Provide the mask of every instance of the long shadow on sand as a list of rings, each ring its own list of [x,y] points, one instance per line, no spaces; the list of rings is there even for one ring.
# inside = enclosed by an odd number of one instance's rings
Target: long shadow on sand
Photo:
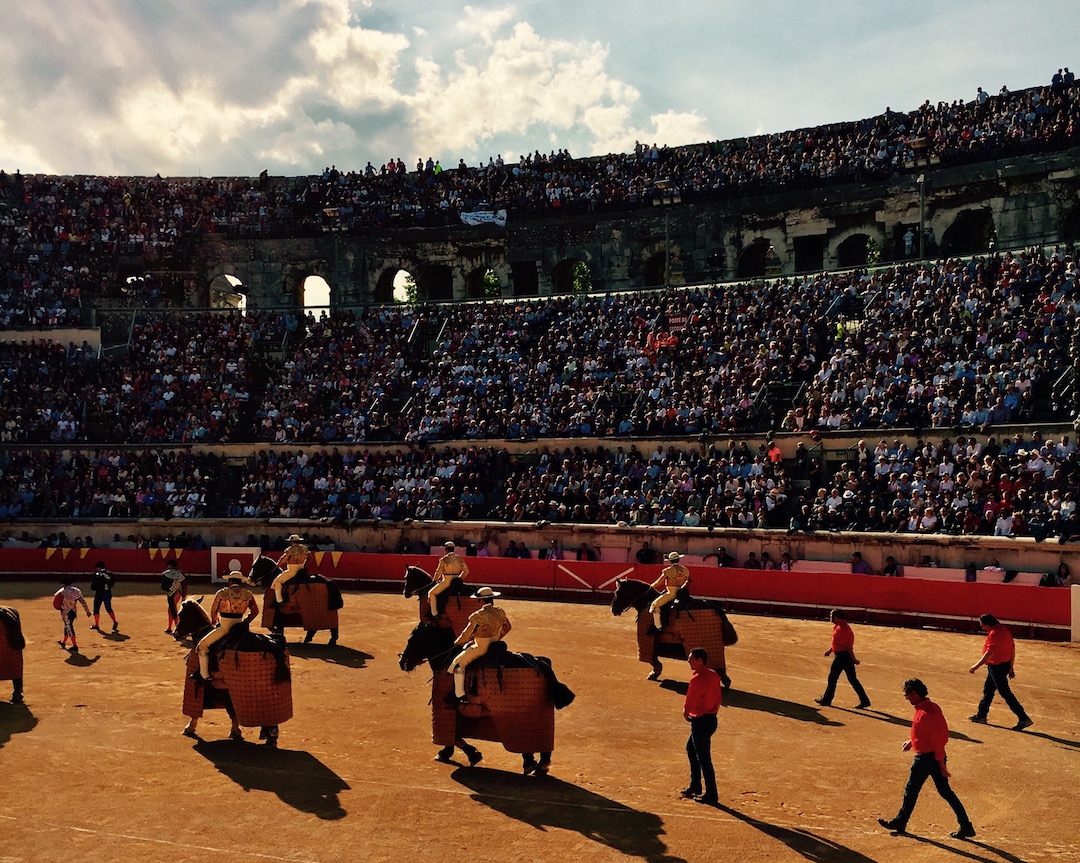
[[[679,858],[669,856],[661,837],[664,833],[662,819],[654,814],[633,809],[613,800],[551,777],[529,777],[497,770],[478,768],[459,768],[451,774],[453,779],[470,790],[474,800],[539,830],[554,828],[577,832],[588,839],[607,846],[624,855],[642,858],[650,863],[686,863]]]
[[[813,863],[874,863],[873,859],[859,852],[830,840],[824,839],[806,830],[788,828],[762,821],[721,804],[715,807],[728,814],[737,820],[747,824],[767,835],[781,842]]]
[[[292,657],[303,659],[319,659],[331,664],[341,665],[350,668],[364,668],[369,660],[375,658],[371,654],[352,648],[340,645],[330,646],[325,644],[303,643],[289,644],[289,652]]]
[[[0,749],[16,734],[29,732],[37,725],[38,721],[25,704],[13,704],[4,701],[0,706]]]
[[[75,667],[88,667],[96,663],[100,659],[100,655],[96,655],[92,658],[88,657],[84,654],[80,652],[71,652],[65,662]]]
[[[192,749],[208,760],[221,772],[247,791],[256,790],[275,793],[282,802],[300,811],[310,813],[324,820],[339,820],[347,815],[338,798],[339,792],[349,789],[349,785],[339,776],[310,753],[273,748],[244,742],[233,742],[229,740],[209,741],[199,740]]]
[[[899,717],[881,710],[871,709],[854,709],[838,707],[832,707],[850,714],[879,720],[894,725],[910,729],[912,719]],[[949,729],[949,739],[972,743],[981,744],[982,741],[955,730]]]
[[[814,707],[769,696],[737,690],[726,690],[723,696],[723,706],[727,707],[760,711],[801,721],[828,726],[840,726],[844,724],[829,719]]]
[[[1024,859],[983,842],[977,840],[968,840],[954,844],[949,844],[922,836],[907,834],[906,838],[910,838],[920,843],[936,847],[953,853],[963,858],[981,863],[999,863],[1003,860],[1009,863],[1027,863]],[[993,857],[983,856],[972,849],[981,849],[997,856]]]

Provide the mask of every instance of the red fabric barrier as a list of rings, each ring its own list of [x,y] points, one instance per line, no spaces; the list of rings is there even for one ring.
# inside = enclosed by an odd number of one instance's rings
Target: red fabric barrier
[[[892,611],[931,617],[974,619],[987,611],[1004,620],[1067,628],[1071,619],[1069,591],[1027,585],[861,576],[846,573],[765,571],[691,566],[692,591],[696,596],[770,605],[800,605]],[[609,597],[613,592],[617,576],[653,582],[664,566],[624,563],[532,560],[469,557],[471,585],[518,590],[528,595]],[[180,568],[193,577],[210,576],[210,551],[147,549],[0,549],[0,575],[35,578],[68,575],[88,578],[98,560],[103,560],[113,573],[136,576],[157,575],[171,556],[177,558]],[[439,555],[407,555],[342,552],[315,552],[313,570],[328,578],[402,585],[406,566],[416,565],[434,574]]]
[[[71,549],[49,548],[45,549],[0,549],[0,574],[25,577],[56,576],[66,575],[89,577],[98,561],[104,561],[109,570],[119,575],[157,575],[165,569],[167,560],[175,559],[182,570],[190,576],[208,576],[210,572],[210,550],[132,549]]]

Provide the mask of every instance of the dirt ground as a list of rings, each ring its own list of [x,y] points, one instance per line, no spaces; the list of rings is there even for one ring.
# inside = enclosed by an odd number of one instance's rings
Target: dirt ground
[[[982,675],[966,671],[980,656],[981,638],[953,633],[856,626],[856,650],[872,710],[854,710],[855,697],[843,679],[833,708],[816,707],[828,670],[829,623],[734,615],[741,640],[727,655],[735,690],[727,695],[714,745],[721,806],[710,808],[677,796],[687,782],[682,696],[689,673],[685,663],[668,660],[662,684],[645,681],[648,667],[636,660],[633,620],[613,617],[605,606],[503,601],[514,626],[511,647],[551,657],[559,677],[576,692],[577,701],[557,715],[556,746],[550,777],[523,777],[519,758],[493,742],[479,741],[485,760],[476,768],[435,763],[430,739],[429,672],[400,672],[396,661],[417,616],[416,600],[397,595],[346,593],[339,647],[291,645],[295,718],[282,726],[278,751],[256,745],[257,730],[247,728],[243,744],[226,741],[229,722],[221,711],[209,712],[200,725],[202,743],[180,735],[185,647],[167,637],[164,599],[154,586],[121,586],[115,604],[121,626],[119,638],[91,632],[81,614],[77,624],[82,654],[73,656],[59,648],[60,618],[51,605],[52,583],[0,585],[0,602],[19,608],[26,636],[26,706],[0,705],[0,863],[105,859],[112,861],[384,861],[492,859],[503,861],[841,861],[845,863],[972,860],[999,863],[1080,860],[1080,833],[1073,813],[1080,776],[1080,650],[1068,644],[1019,641],[1015,690],[1036,723],[1026,733],[1011,732],[1012,714],[996,700],[988,727],[967,722],[981,693]],[[952,841],[953,815],[928,782],[905,837],[889,836],[875,820],[896,815],[911,759],[901,751],[912,717],[900,685],[907,676],[922,676],[953,728],[948,757],[955,787],[979,832],[974,842]]]

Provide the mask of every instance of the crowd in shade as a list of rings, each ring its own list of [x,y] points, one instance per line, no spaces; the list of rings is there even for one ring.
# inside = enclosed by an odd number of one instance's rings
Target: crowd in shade
[[[72,519],[197,518],[209,515],[208,495],[221,474],[219,458],[211,453],[195,453],[184,450],[65,450],[57,448],[0,448],[0,519]]]
[[[526,440],[549,438],[625,438],[910,428],[984,432],[1011,423],[1049,420],[1047,395],[1053,376],[1080,362],[1080,293],[1075,256],[1058,249],[783,278],[775,281],[621,294],[378,308],[313,317],[280,312],[156,313],[136,316],[128,351],[99,358],[89,347],[34,341],[0,345],[6,376],[0,383],[0,437],[13,442],[184,444],[257,441],[269,444]],[[412,336],[423,325],[435,323],[440,334],[432,349]]]

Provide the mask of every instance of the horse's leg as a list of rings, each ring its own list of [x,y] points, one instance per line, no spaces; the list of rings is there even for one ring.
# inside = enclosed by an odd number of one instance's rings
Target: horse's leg
[[[196,718],[190,718],[188,723],[182,732],[183,735],[194,739],[198,739],[197,729],[198,719]]]
[[[265,746],[272,748],[276,748],[278,744],[279,728],[277,724],[272,726],[263,726],[260,730],[260,739],[265,740]]]
[[[305,636],[303,642],[305,644],[311,643],[315,635],[315,630],[306,630]]]
[[[726,674],[726,667],[722,667],[716,670],[719,672],[721,679],[723,689],[731,689],[731,681],[730,677]]]
[[[233,741],[238,742],[243,740],[242,730],[237,720],[236,714],[230,698],[226,699],[224,705],[232,724],[230,730],[229,739]]]
[[[652,661],[652,670],[646,679],[651,680],[659,680],[662,672],[662,665],[658,658],[654,657]]]
[[[545,775],[549,772],[552,753],[549,751],[540,754],[540,759],[535,772],[538,775]]]
[[[538,765],[534,753],[528,752],[522,754],[523,766],[523,773],[528,776],[538,769]]]
[[[482,760],[482,754],[477,748],[469,744],[463,738],[458,738],[456,741],[457,746],[464,752],[468,760],[470,767],[475,766]]]
[[[441,748],[433,760],[443,763],[449,763],[452,759],[455,748],[452,744]]]
[[[330,631],[330,637],[328,641],[328,646],[336,646],[338,639],[338,628],[331,628]]]

